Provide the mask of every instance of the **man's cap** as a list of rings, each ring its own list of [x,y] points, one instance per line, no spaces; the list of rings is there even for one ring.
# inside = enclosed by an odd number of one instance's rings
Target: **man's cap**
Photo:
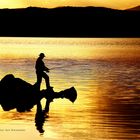
[[[44,53],[40,53],[39,56],[41,57],[45,57],[45,54]]]

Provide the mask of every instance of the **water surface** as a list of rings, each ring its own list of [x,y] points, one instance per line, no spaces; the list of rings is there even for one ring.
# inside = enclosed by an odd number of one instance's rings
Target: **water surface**
[[[138,38],[81,38],[0,38],[0,80],[7,74],[11,73],[27,81],[32,84],[34,84],[36,80],[34,65],[39,53],[43,51],[46,55],[45,62],[48,67],[52,69],[49,74],[52,87],[53,85],[55,91],[60,91],[73,86],[77,89],[78,97],[74,104],[65,99],[58,99],[51,103],[49,115],[45,122],[44,127],[45,133],[41,136],[36,129],[34,121],[36,111],[36,107],[35,105],[31,112],[21,113],[16,112],[16,110],[12,110],[8,112],[4,112],[0,107],[0,138],[8,140],[17,138],[24,139],[45,140],[43,139],[56,140],[60,139],[63,140],[93,140],[119,140],[140,139],[140,61],[140,39]],[[42,89],[46,88],[43,80]],[[42,104],[44,105],[45,100],[42,100]]]

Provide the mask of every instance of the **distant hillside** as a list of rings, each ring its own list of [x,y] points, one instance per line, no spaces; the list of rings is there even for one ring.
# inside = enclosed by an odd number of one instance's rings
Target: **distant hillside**
[[[140,37],[140,20],[139,22],[140,16],[140,12],[138,11],[133,12],[125,10],[116,10],[107,8],[99,7],[62,7],[51,9],[31,7],[23,9],[0,9],[0,36],[5,36],[38,37]]]
[[[140,11],[140,6],[138,6],[131,8],[125,10],[136,11]]]

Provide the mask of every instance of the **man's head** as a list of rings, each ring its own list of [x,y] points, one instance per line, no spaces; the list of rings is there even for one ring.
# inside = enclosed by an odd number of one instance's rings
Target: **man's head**
[[[39,57],[44,58],[45,56],[45,54],[44,53],[40,53],[39,56]]]

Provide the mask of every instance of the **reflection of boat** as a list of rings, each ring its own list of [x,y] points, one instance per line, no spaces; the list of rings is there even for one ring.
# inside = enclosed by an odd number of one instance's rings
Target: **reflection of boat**
[[[40,90],[42,91],[37,90],[37,89],[36,85],[32,85],[23,80],[19,78],[16,78],[11,74],[7,75],[0,81],[0,103],[4,111],[8,111],[15,108],[18,110],[16,111],[22,112],[30,110],[33,106],[37,104],[42,98],[46,98],[47,100],[45,110],[47,113],[49,110],[49,105],[52,100],[56,98],[66,98],[73,102],[75,101],[77,97],[77,93],[74,87],[58,92],[54,92],[53,89],[47,90]]]

